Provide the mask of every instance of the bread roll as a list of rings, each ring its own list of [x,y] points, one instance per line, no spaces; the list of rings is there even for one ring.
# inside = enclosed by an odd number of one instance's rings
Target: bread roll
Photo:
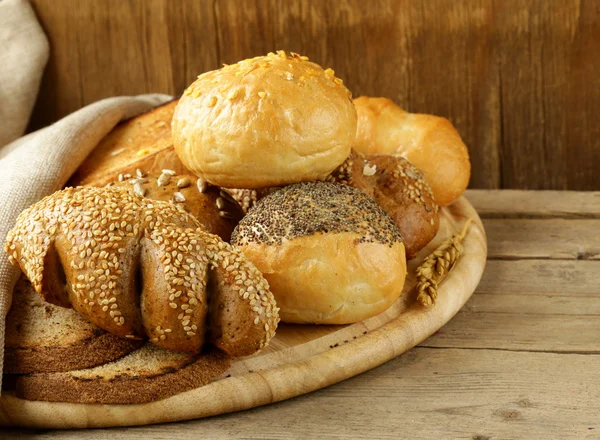
[[[369,154],[390,154],[403,156],[416,166],[422,170],[433,191],[436,202],[442,206],[446,206],[457,200],[467,187],[470,176],[470,164],[468,151],[459,134],[452,124],[445,118],[424,114],[415,114],[404,111],[388,98],[374,98],[363,96],[354,100],[358,116],[357,138],[354,147],[358,152]]]
[[[323,179],[349,155],[356,131],[356,113],[349,91],[330,69],[324,70],[318,65],[296,54],[288,55],[281,51],[275,54],[245,60],[202,75],[185,91],[176,108],[172,125],[175,149],[183,164],[197,175],[216,185],[229,188],[256,188]]]
[[[370,197],[378,203],[394,221],[403,238],[407,259],[412,258],[435,237],[439,227],[438,205],[435,203],[432,192],[421,171],[404,158],[390,155],[364,155],[353,152],[343,165],[334,171],[328,180],[351,185]]]
[[[249,355],[264,347],[274,334],[278,320],[276,304],[264,278],[240,251],[200,228],[197,220],[178,205],[137,196],[122,188],[98,188],[78,187],[59,191],[41,200],[20,214],[14,227],[7,236],[5,248],[11,262],[22,270],[42,297],[53,304],[73,308],[99,327],[119,337],[138,339],[148,338],[154,345],[173,350],[198,353],[205,342],[209,341],[233,356]],[[241,285],[236,283],[238,276],[247,281]]]
[[[171,170],[165,169],[162,174],[147,174],[138,168],[138,173],[132,175],[128,174],[119,176],[120,180],[108,184],[111,186],[127,188],[131,193],[151,199],[163,201],[181,205],[184,209],[195,217],[207,232],[217,235],[225,241],[229,241],[233,230],[244,214],[238,203],[227,193],[214,186],[208,185],[192,175],[177,175]]]
[[[282,321],[293,323],[345,324],[359,321],[383,312],[400,297],[406,274],[406,264],[404,247],[400,233],[390,217],[370,198],[350,186],[334,183],[316,182],[290,185],[278,190],[259,201],[235,229],[232,240],[265,276],[277,301]]]

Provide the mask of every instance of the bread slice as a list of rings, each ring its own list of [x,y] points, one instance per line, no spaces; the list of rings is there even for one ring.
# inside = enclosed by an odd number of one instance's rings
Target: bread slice
[[[103,186],[116,180],[119,174],[129,173],[133,176],[138,168],[149,174],[155,173],[160,174],[163,169],[171,169],[179,175],[191,174],[188,169],[182,164],[174,150],[171,134],[171,123],[174,111],[178,101],[174,100],[121,123],[104,138],[82,164],[68,182],[68,186]]]
[[[86,403],[109,403],[128,404],[145,403],[161,399],[202,386],[224,373],[231,366],[231,357],[218,349],[212,347],[202,354],[194,355],[162,349],[151,344],[147,344],[138,350],[114,362],[89,369],[67,372],[34,374],[17,378],[16,387],[17,396],[25,399],[63,402]]]
[[[12,306],[7,316],[6,325],[4,360],[4,374],[24,374],[46,372],[66,371],[91,367],[118,359],[143,345],[142,341],[122,339],[107,333],[85,319],[72,309],[62,308],[46,302],[36,293],[27,279],[22,277],[15,287]]]

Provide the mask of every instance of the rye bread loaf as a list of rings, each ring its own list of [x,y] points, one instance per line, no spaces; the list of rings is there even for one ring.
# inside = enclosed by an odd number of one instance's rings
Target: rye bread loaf
[[[194,355],[162,349],[147,343],[141,348],[114,362],[92,368],[65,372],[32,374],[18,377],[16,381],[16,396],[26,399],[61,402],[131,404],[151,402],[202,386],[224,373],[231,364],[231,357],[217,349],[211,348],[199,355]]]
[[[6,327],[4,357],[4,374],[22,374],[64,371],[87,368],[103,364],[118,359],[143,345],[142,341],[122,339],[107,333],[85,319],[74,310],[56,306],[46,302],[36,293],[27,279],[22,277],[15,287],[12,305],[6,319]]]

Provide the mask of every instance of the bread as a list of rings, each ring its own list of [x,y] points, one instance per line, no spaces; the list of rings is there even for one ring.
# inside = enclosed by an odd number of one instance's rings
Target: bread
[[[364,155],[353,152],[345,162],[329,176],[327,180],[351,185],[370,197],[387,212],[394,221],[402,236],[408,259],[415,257],[417,253],[435,237],[439,227],[438,205],[434,201],[432,192],[421,171],[404,158],[390,155]]]
[[[107,333],[85,319],[73,310],[55,306],[42,300],[25,278],[21,278],[15,287],[12,304],[6,319],[6,326],[3,369],[5,374],[22,374],[64,371],[87,368],[113,361],[140,347],[143,343],[139,341],[122,339]]]
[[[185,91],[178,104],[173,118],[172,131],[175,149],[183,164],[197,175],[216,185],[229,188],[256,188],[323,179],[349,155],[356,130],[356,112],[351,100],[351,94],[331,69],[324,70],[318,65],[296,54],[288,55],[282,51],[246,60],[203,74]]]
[[[181,175],[189,173],[177,156],[173,148],[171,132],[171,121],[178,101],[174,100],[121,123],[105,136],[74,174],[68,182],[68,186],[103,186],[116,180],[119,174],[135,176],[136,169],[140,169],[149,174],[158,174],[163,169],[170,169]]]
[[[345,324],[363,320],[384,311],[399,298],[406,276],[405,250],[400,234],[392,219],[370,198],[350,186],[325,182],[314,182],[287,186],[261,199],[249,212],[235,229],[232,239],[265,276],[277,301],[282,321],[293,323]]]
[[[42,373],[18,377],[16,381],[16,393],[18,397],[30,400],[40,400],[60,402],[133,404],[144,403],[161,399],[207,384],[210,380],[223,374],[231,364],[231,357],[220,351],[213,348],[200,355],[194,355],[161,349],[150,344],[114,362],[92,368],[73,371],[52,373]]]
[[[229,241],[234,228],[244,214],[238,203],[227,193],[214,186],[208,184],[191,175],[176,175],[174,171],[166,169],[160,174],[147,174],[138,168],[136,174],[120,174],[116,182],[112,182],[107,185],[125,188],[130,192],[150,199],[179,204],[188,212],[193,215],[207,232],[217,235],[225,241]]]
[[[217,346],[235,356],[251,354],[264,347],[273,335],[278,321],[276,306],[265,279],[240,251],[199,228],[198,221],[177,204],[152,200],[134,195],[122,188],[81,188],[67,188],[52,194],[21,213],[14,228],[8,234],[5,248],[12,263],[19,266],[29,279],[36,291],[48,301],[58,305],[70,306],[99,327],[119,337],[138,339],[148,337],[153,344],[169,349],[198,353],[202,347],[206,336]],[[206,316],[209,309],[218,316]],[[245,284],[237,284],[238,279],[246,279]],[[213,310],[214,303],[221,305]],[[215,324],[222,327],[208,328]]]
[[[358,116],[357,136],[354,148],[359,152],[367,154],[390,154],[403,156],[422,171],[430,185],[437,203],[442,206],[446,206],[457,200],[467,187],[470,176],[470,164],[468,151],[458,132],[447,119],[431,115],[408,113],[396,105],[392,100],[384,98],[374,98],[362,96],[354,100]]]

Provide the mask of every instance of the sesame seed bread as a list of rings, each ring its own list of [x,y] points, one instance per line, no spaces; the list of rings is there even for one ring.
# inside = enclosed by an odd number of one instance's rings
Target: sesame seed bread
[[[45,198],[21,213],[14,228],[8,234],[5,248],[12,263],[20,267],[37,291],[49,302],[73,308],[99,327],[119,337],[138,339],[149,338],[150,342],[167,349],[198,353],[206,341],[206,333],[215,337],[210,341],[235,356],[252,354],[265,346],[274,334],[278,320],[277,307],[265,279],[240,251],[200,228],[198,221],[178,204],[151,200],[131,193],[125,188],[98,188],[78,187],[59,191]],[[224,318],[207,317],[211,302],[224,305],[214,310]],[[209,322],[228,324],[227,328],[207,329]],[[226,285],[235,291],[235,296],[227,289],[221,288]]]
[[[172,132],[175,149],[183,164],[195,174],[218,186],[229,188],[256,188],[323,179],[349,155],[356,133],[356,111],[351,100],[351,94],[331,69],[325,69],[301,56],[278,51],[265,56],[249,59],[200,75],[197,80],[186,89],[175,110],[172,125]]]
[[[32,373],[66,371],[91,367],[115,360],[140,347],[143,343],[139,341],[122,339],[107,333],[85,319],[74,310],[56,306],[46,302],[38,295],[24,276],[15,287],[12,304],[6,319],[6,326],[4,356],[4,374],[27,374]]]
[[[400,297],[406,276],[406,260],[402,238],[392,219],[370,198],[351,186],[335,183],[315,182],[286,186],[260,200],[248,213],[235,229],[232,240],[265,276],[277,301],[282,321],[293,323],[344,324],[360,321],[384,311]]]
[[[404,158],[390,155],[364,155],[353,152],[345,162],[329,176],[328,180],[351,185],[370,197],[391,216],[398,228],[403,238],[407,259],[412,258],[436,236],[439,226],[438,205],[435,203],[432,192],[421,171]]]
[[[120,180],[107,184],[111,186],[126,188],[130,193],[151,199],[178,204],[195,217],[207,232],[217,235],[225,241],[229,241],[233,230],[244,214],[238,203],[227,193],[212,185],[203,184],[197,177],[190,175],[176,175],[166,168],[162,174],[146,174],[139,168],[137,173],[132,176],[120,174]]]
[[[162,349],[147,343],[141,348],[114,362],[92,368],[65,372],[41,373],[18,377],[16,381],[16,393],[18,397],[30,400],[83,403],[107,403],[130,404],[145,403],[161,399],[202,386],[224,373],[231,364],[231,357],[219,350],[212,348],[199,355],[194,355]]]
[[[424,114],[415,114],[406,112],[389,99],[362,96],[353,100],[359,117],[355,143],[353,147],[356,151],[367,154],[389,154],[398,155],[406,158],[423,172],[432,189],[436,202],[441,206],[446,206],[457,200],[467,187],[469,181],[471,168],[468,151],[455,127],[445,118]]]

